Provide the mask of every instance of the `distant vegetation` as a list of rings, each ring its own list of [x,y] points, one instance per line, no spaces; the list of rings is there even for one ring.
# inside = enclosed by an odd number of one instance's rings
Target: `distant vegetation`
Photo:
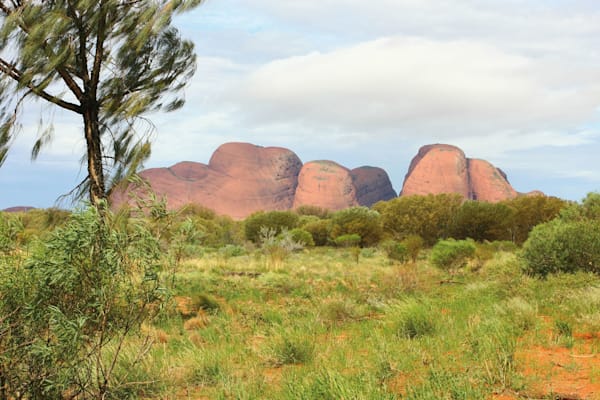
[[[580,332],[600,332],[600,194],[591,193],[580,204],[543,196],[523,197],[494,204],[462,200],[454,195],[411,196],[378,203],[373,208],[355,207],[335,212],[308,206],[292,211],[258,212],[239,222],[194,205],[170,212],[163,201],[148,202],[144,213],[126,208],[115,213],[88,207],[72,212],[54,209],[0,214],[0,398],[147,399],[220,398],[285,399],[337,398],[484,399],[495,393],[520,393],[522,397],[547,398],[553,393],[537,393],[536,378],[518,361],[528,346],[588,346],[575,336]]]

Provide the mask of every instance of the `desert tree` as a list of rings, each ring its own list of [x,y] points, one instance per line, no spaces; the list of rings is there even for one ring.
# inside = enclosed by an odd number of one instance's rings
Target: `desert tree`
[[[88,192],[92,204],[98,204],[109,195],[114,184],[135,170],[150,153],[148,129],[140,129],[141,123],[148,114],[159,110],[172,111],[182,106],[183,98],[178,94],[195,71],[195,57],[192,43],[181,38],[179,32],[172,24],[173,17],[200,4],[202,0],[0,0],[0,166],[4,160],[12,142],[19,131],[21,111],[30,104],[33,98],[79,115],[86,150],[81,159],[88,173],[74,192],[82,195]],[[50,126],[40,130],[32,149],[33,160],[56,133]]]

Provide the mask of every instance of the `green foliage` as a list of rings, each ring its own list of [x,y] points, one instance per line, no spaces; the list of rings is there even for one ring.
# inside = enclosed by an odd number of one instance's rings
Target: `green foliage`
[[[360,245],[363,247],[368,247],[376,245],[381,239],[383,231],[382,232],[381,218],[379,213],[366,207],[352,207],[334,213],[332,217],[332,227],[331,236],[334,238],[344,235],[355,234],[359,235],[361,239]]]
[[[324,246],[329,243],[332,227],[332,223],[329,219],[317,220],[319,221],[310,222],[302,226],[302,229],[310,233],[316,246]]]
[[[228,244],[220,248],[218,252],[222,256],[227,259],[233,257],[238,257],[246,254],[246,250],[244,247],[237,245]]]
[[[245,235],[246,239],[258,244],[260,243],[261,231],[264,228],[271,230],[274,230],[275,234],[279,234],[284,230],[290,230],[297,227],[299,219],[298,215],[290,211],[272,211],[266,212],[260,211],[249,216],[245,219],[244,224]]]
[[[394,330],[399,337],[413,339],[433,334],[437,329],[434,317],[435,315],[433,311],[429,305],[414,299],[408,299],[394,310]]]
[[[304,244],[294,240],[290,232],[285,227],[279,235],[276,234],[276,230],[264,227],[262,227],[260,233],[260,245],[263,252],[268,258],[269,264],[273,267],[277,269],[281,267],[284,260],[293,252],[304,248]]]
[[[282,330],[275,338],[270,347],[270,360],[272,365],[279,366],[293,364],[299,364],[311,362],[314,358],[315,350],[315,346],[314,341],[303,332],[288,331]]]
[[[388,392],[379,382],[364,374],[352,375],[344,374],[338,371],[333,371],[325,367],[321,367],[317,372],[310,375],[302,380],[291,381],[287,383],[284,399],[305,400],[311,400],[315,399],[326,400],[350,399],[373,400],[395,400],[397,396]]]
[[[530,231],[537,225],[551,220],[558,216],[562,209],[568,205],[568,202],[558,198],[541,195],[536,195],[532,196],[520,196],[514,199],[502,202],[513,210],[513,216],[510,227],[512,239],[511,240],[520,245],[524,243],[527,239]]]
[[[295,209],[296,213],[301,216],[315,216],[320,219],[326,219],[330,217],[331,213],[329,210],[317,206],[309,205],[303,205]]]
[[[19,236],[24,231],[24,227],[20,219],[16,216],[4,212],[0,212],[0,253],[9,254],[17,248]]]
[[[439,241],[433,248],[431,252],[430,259],[433,265],[445,270],[455,270],[464,266],[475,254],[476,250],[476,246],[474,241],[470,239],[462,240],[447,239]]]
[[[424,239],[417,235],[409,235],[403,239],[401,243],[405,246],[408,256],[413,263],[415,263],[424,245]]]
[[[578,271],[600,273],[600,220],[584,220],[567,222],[557,219],[547,223],[539,225],[533,229],[523,247],[522,255],[525,262],[525,271],[531,275],[545,276],[551,273],[564,272],[572,273]]]
[[[18,2],[3,3],[0,31],[0,48],[3,54],[0,64],[0,165],[18,127],[17,120],[26,97],[35,97],[78,115],[84,127],[81,137],[85,139],[87,149],[81,160],[87,168],[87,177],[77,189],[81,193],[90,188],[90,200],[96,205],[109,194],[111,187],[133,173],[150,154],[148,135],[151,127],[140,127],[141,116],[159,110],[171,111],[181,107],[184,101],[177,95],[195,71],[195,60],[192,42],[181,40],[178,30],[171,25],[172,17],[199,4],[201,0],[149,0],[141,2],[85,1]],[[44,127],[31,150],[34,159],[51,140],[55,133],[52,127]]]
[[[476,241],[481,241],[508,240],[512,239],[511,234],[511,225],[514,210],[505,204],[501,203],[492,203],[480,201],[466,201],[459,207],[454,216],[451,232],[451,237],[458,240],[470,238]]]
[[[0,343],[3,351],[0,355],[0,379],[3,383],[3,393],[10,398],[63,398],[64,393],[80,393],[87,398],[115,398],[120,386],[139,385],[115,374],[115,365],[122,360],[123,342],[133,334],[139,332],[141,324],[154,316],[164,294],[158,279],[160,249],[157,242],[143,224],[136,224],[129,233],[113,229],[111,212],[105,211],[101,214],[94,207],[74,214],[65,226],[54,231],[47,240],[34,249],[24,268],[5,264],[0,271],[0,320],[6,329],[0,332]],[[129,366],[133,367],[141,360],[147,349],[143,341]]]
[[[315,246],[315,244],[312,236],[311,233],[303,229],[299,228],[295,228],[290,231],[289,232],[293,241],[301,244],[306,247],[311,247]]]
[[[398,242],[394,240],[386,240],[381,243],[380,247],[385,253],[389,259],[401,262],[405,262],[408,260],[409,256],[408,250],[405,244]]]
[[[361,238],[360,235],[356,234],[347,234],[336,237],[333,242],[339,247],[354,247],[358,246],[361,242]]]
[[[377,203],[374,207],[381,215],[384,232],[397,240],[402,240],[410,235],[418,235],[423,239],[426,245],[433,245],[441,238],[449,237],[453,219],[463,200],[461,195],[449,194],[420,196],[416,195],[399,197],[386,202]]]

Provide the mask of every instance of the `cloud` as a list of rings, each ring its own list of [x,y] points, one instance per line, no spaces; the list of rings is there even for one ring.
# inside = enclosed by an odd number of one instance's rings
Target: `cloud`
[[[488,136],[506,132],[544,136],[541,132],[553,132],[543,137],[558,144],[566,141],[558,131],[570,128],[595,117],[600,97],[600,72],[581,65],[556,66],[535,58],[508,52],[478,41],[443,41],[410,37],[389,37],[361,43],[326,53],[315,52],[307,55],[276,60],[262,66],[251,73],[229,94],[229,101],[237,107],[237,116],[250,126],[288,123],[292,121],[299,126],[317,132],[342,131],[350,135],[360,133],[377,137],[388,136],[452,138],[474,136]]]

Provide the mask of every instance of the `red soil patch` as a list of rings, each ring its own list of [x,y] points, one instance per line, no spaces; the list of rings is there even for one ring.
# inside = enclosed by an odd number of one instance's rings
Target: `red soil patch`
[[[515,356],[521,373],[528,383],[527,388],[523,393],[503,393],[492,396],[492,400],[532,399],[549,398],[559,400],[600,400],[600,355],[596,352],[599,346],[600,333],[576,333],[572,335],[576,340],[575,344],[571,349],[559,346],[533,346],[518,350]]]
[[[588,352],[591,348],[591,343],[586,343],[577,351],[563,347],[549,348],[537,346],[517,352],[517,359],[523,367],[523,374],[534,381],[530,386],[533,393],[560,399],[576,399],[587,400],[600,399],[600,358],[597,354]]]

